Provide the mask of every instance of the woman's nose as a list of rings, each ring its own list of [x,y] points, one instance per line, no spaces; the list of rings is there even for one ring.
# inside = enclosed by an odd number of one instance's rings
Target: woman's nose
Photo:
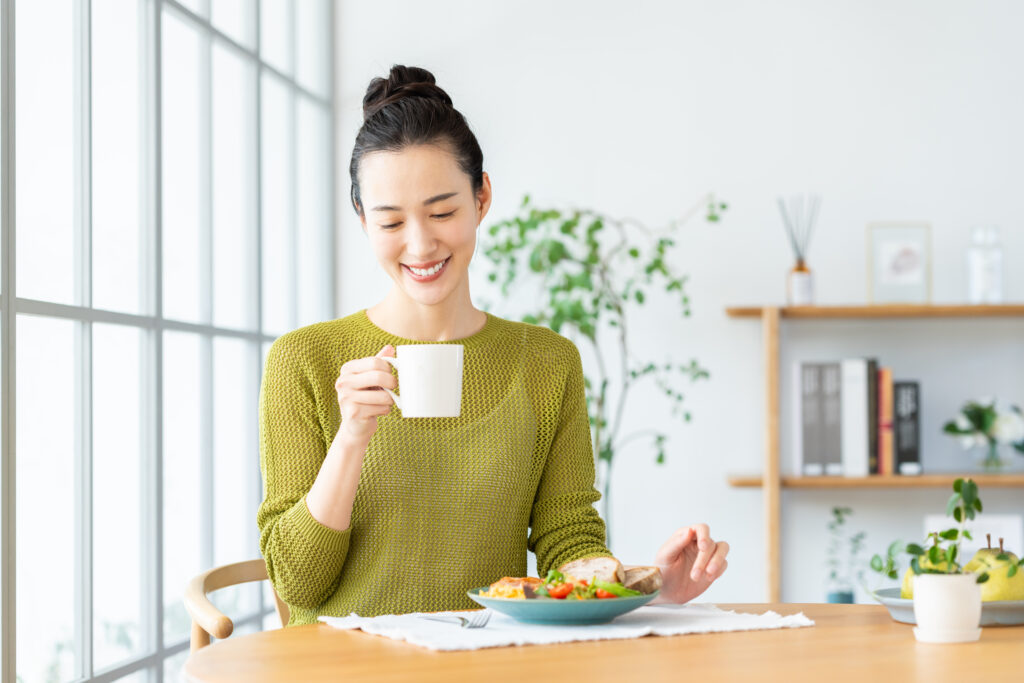
[[[406,247],[410,255],[417,256],[428,257],[435,251],[437,241],[429,227],[418,220],[414,219],[409,222],[407,234],[408,238]]]

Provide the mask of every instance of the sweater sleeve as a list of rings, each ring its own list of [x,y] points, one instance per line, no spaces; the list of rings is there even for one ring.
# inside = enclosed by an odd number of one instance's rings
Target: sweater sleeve
[[[323,525],[313,518],[306,504],[306,497],[325,458],[328,443],[319,419],[314,377],[309,357],[301,352],[300,339],[286,334],[274,343],[268,355],[260,395],[259,415],[261,464],[265,495],[257,514],[261,551],[266,562],[269,579],[282,600],[288,604],[309,609],[317,607],[337,588],[348,550],[350,530],[339,531]]]
[[[567,376],[558,413],[558,422],[541,476],[531,514],[528,548],[536,554],[539,575],[543,577],[551,569],[580,558],[613,555],[605,546],[605,525],[593,505],[601,497],[594,487],[595,471],[588,412],[586,406],[582,366],[579,351],[569,342],[570,353],[566,354]]]

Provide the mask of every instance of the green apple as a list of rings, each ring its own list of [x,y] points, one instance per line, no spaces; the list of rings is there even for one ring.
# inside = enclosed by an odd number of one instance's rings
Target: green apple
[[[1008,571],[1011,564],[1017,564],[1019,558],[1012,553],[1006,552],[1007,559],[997,559],[998,555],[1005,552],[998,548],[981,548],[964,567],[964,572],[988,572],[989,580],[981,584],[982,602],[996,601],[1024,600],[1024,571],[1019,568],[1012,577],[1008,576]]]
[[[900,597],[906,599],[913,599],[913,582],[914,572],[912,568],[908,568],[903,578],[901,589]],[[919,557],[919,564],[922,569],[936,569],[940,571],[946,571],[948,566],[947,561],[942,561],[937,565],[933,565],[926,554]],[[959,573],[960,567],[954,562],[954,571]]]

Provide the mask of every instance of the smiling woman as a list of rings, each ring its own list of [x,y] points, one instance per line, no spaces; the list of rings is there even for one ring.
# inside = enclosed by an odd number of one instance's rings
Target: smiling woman
[[[476,242],[476,230],[490,205],[490,183],[486,173],[482,173],[481,186],[475,191],[469,178],[461,169],[450,143],[440,142],[429,144],[416,144],[396,152],[380,152],[366,155],[360,166],[361,192],[370,208],[359,215],[379,264],[392,279],[397,289],[393,294],[426,306],[442,305],[444,312],[455,312],[469,301],[468,267]],[[395,306],[399,301],[389,301],[388,306]]]
[[[467,275],[479,227],[491,203],[491,186],[477,140],[449,98],[425,69],[394,66],[388,78],[373,79],[364,98],[364,123],[356,138],[351,161],[351,199],[376,260],[394,284],[380,303],[341,319],[302,328],[277,339],[268,356],[260,403],[261,461],[266,493],[258,514],[262,549],[272,584],[291,609],[289,625],[313,622],[321,615],[362,615],[473,608],[466,590],[526,572],[528,550],[535,553],[540,574],[580,558],[612,556],[605,544],[605,526],[592,504],[598,500],[580,355],[573,343],[546,328],[496,318],[473,306]],[[398,345],[459,343],[465,349],[458,417],[403,418],[387,391],[399,387],[389,364]],[[683,602],[701,593],[725,570],[728,545],[711,541],[706,524],[680,529],[659,551],[654,561],[665,569],[664,599]]]

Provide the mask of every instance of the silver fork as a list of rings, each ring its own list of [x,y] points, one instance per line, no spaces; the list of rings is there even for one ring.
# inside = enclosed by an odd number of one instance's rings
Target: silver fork
[[[470,612],[467,617],[451,615],[441,616],[428,616],[424,615],[420,618],[458,625],[464,628],[479,628],[483,627],[488,623],[490,616],[490,610],[483,609]]]

